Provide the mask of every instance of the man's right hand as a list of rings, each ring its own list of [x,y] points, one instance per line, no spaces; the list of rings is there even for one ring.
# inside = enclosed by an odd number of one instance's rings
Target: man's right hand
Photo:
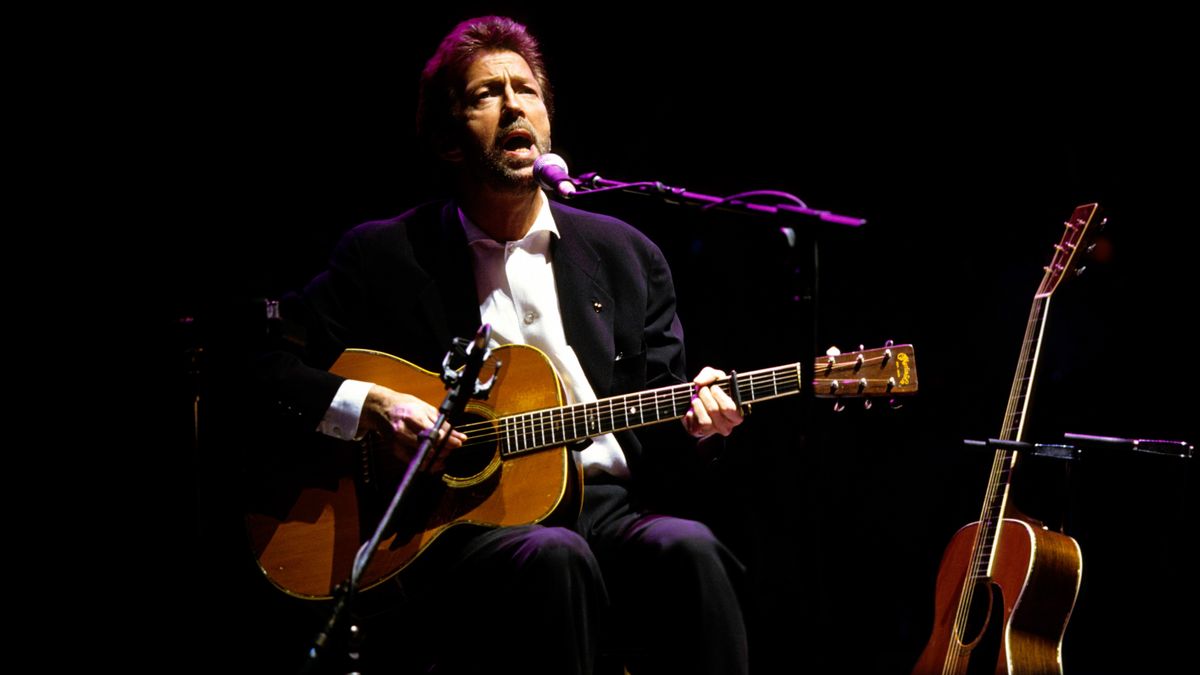
[[[438,409],[415,396],[398,392],[380,385],[373,385],[369,391],[359,421],[359,431],[375,431],[393,439],[397,455],[407,462],[419,444],[419,434],[426,429],[432,428],[438,417]],[[446,451],[460,447],[466,439],[466,435],[458,431],[449,431],[449,437],[443,446]],[[441,432],[434,440],[438,441],[449,429],[449,423],[443,425]]]

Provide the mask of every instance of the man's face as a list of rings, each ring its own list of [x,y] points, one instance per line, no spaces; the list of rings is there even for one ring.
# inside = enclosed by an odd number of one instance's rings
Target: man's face
[[[484,53],[472,62],[464,74],[463,109],[464,132],[459,150],[465,169],[498,189],[506,190],[535,189],[532,166],[537,156],[550,150],[550,124],[541,89],[525,60],[509,50]],[[451,160],[455,161],[457,152],[451,152]]]

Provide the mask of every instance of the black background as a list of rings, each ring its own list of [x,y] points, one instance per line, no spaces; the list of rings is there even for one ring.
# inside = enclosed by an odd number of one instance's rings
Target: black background
[[[177,385],[170,420],[199,499],[180,507],[198,523],[196,581],[151,605],[166,617],[200,617],[202,639],[163,658],[190,663],[192,649],[266,671],[288,672],[314,626],[263,589],[218,515],[212,450],[189,445],[188,391],[180,349],[193,338],[176,321],[191,316],[202,329],[212,308],[296,289],[320,269],[339,234],[360,221],[393,215],[430,196],[432,167],[416,149],[412,126],[418,73],[439,40],[459,19],[481,13],[509,13],[541,39],[557,100],[553,142],[576,174],[591,170],[618,180],[656,180],[712,195],[768,188],[796,194],[813,207],[868,219],[860,230],[787,222],[819,243],[816,338],[792,297],[810,268],[811,252],[789,249],[776,220],[691,211],[628,195],[577,204],[623,216],[660,243],[674,270],[692,373],[704,364],[746,370],[815,357],[800,350],[880,346],[886,339],[915,344],[921,390],[898,409],[787,400],[759,406],[702,482],[704,499],[691,505],[735,550],[751,570],[747,606],[755,671],[908,673],[929,634],[937,563],[953,531],[977,518],[991,456],[961,443],[998,435],[1032,298],[1066,219],[1077,204],[1098,201],[1108,218],[1109,259],[1062,286],[1053,299],[1025,440],[1054,443],[1066,432],[1197,441],[1192,332],[1184,327],[1196,305],[1192,239],[1196,149],[1193,50],[1175,37],[1178,16],[1089,16],[1055,20],[1035,13],[962,17],[951,13],[772,10],[740,4],[709,12],[605,6],[535,11],[505,5],[379,15],[295,13],[256,17],[197,15],[185,37],[167,21],[128,62],[161,58],[169,76],[145,79],[136,123],[151,134],[141,156],[158,192],[150,202],[153,283],[141,285],[174,333],[167,373]],[[1171,672],[1189,661],[1197,624],[1189,550],[1195,539],[1192,462],[1112,450],[1073,464],[1031,461],[1028,498],[1081,543],[1084,581],[1062,648],[1068,673]]]

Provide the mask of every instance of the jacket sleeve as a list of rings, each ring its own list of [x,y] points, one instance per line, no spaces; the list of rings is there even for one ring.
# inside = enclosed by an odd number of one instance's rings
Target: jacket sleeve
[[[329,368],[354,337],[351,327],[357,325],[366,303],[362,246],[352,230],[341,239],[332,256],[329,268],[311,281],[302,292],[287,295],[282,300],[280,314],[294,340],[278,340],[256,357],[254,370],[259,392],[269,412],[279,416],[289,426],[310,431],[316,429],[345,378],[329,372]]]

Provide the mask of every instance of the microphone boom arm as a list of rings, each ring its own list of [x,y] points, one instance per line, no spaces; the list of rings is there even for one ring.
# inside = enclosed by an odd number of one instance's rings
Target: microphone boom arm
[[[658,196],[666,203],[727,211],[771,215],[792,215],[817,218],[823,221],[857,228],[866,223],[865,219],[837,214],[824,210],[811,209],[802,200],[785,192],[773,191],[758,191],[742,193],[726,197],[713,196],[689,191],[683,188],[670,186],[658,181],[647,181],[626,183],[602,178],[594,171],[571,180],[577,189],[567,197],[577,199],[582,195],[618,191],[649,196]],[[794,202],[769,204],[747,201],[742,198],[751,196],[774,196]]]

